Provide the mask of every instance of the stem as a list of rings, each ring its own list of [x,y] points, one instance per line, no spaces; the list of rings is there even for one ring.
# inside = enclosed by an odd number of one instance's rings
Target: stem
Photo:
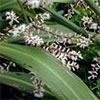
[[[33,24],[32,23],[33,27],[36,27],[34,28],[39,29],[44,32],[46,32],[54,36],[56,36],[63,39],[64,38],[72,39],[71,38],[73,37],[71,36],[61,36],[63,35],[53,33],[50,29],[50,31],[48,31],[41,27],[36,26]],[[74,38],[74,35],[73,36]]]
[[[22,13],[27,24],[29,24],[29,22],[25,13],[24,14],[24,9],[22,4],[21,4],[19,0],[17,0],[18,3],[22,11]]]
[[[99,5],[100,7],[100,0],[98,0]]]
[[[91,88],[91,90],[94,90],[98,88],[96,85],[95,87]]]

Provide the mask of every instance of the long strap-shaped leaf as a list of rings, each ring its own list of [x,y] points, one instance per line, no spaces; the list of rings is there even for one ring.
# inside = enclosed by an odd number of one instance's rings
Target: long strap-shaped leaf
[[[27,74],[19,72],[6,72],[4,73],[0,73],[0,83],[2,83],[16,88],[22,90],[26,90],[27,92],[31,92],[35,89],[33,83],[32,85],[31,79],[30,81],[31,76]]]
[[[20,66],[25,68],[33,72],[35,72],[38,77],[43,80],[43,81],[51,90],[57,97],[60,100],[99,100],[96,97],[88,88],[77,76],[67,69],[62,66],[55,58],[48,53],[38,48],[31,47],[27,46],[18,45],[6,43],[2,43],[1,45],[0,43],[0,55],[3,56],[4,56],[20,65]]]
[[[17,1],[15,0],[0,0],[0,10],[4,10],[8,8],[13,8],[14,6],[18,6]]]
[[[77,1],[75,0],[53,0],[54,2],[65,3],[73,3]]]
[[[17,0],[0,0],[0,10],[3,10],[9,8],[13,8],[14,6],[17,7],[18,5]],[[54,2],[67,3],[73,3],[77,0],[54,0]],[[26,0],[19,0],[23,2]]]
[[[50,14],[51,12],[51,14],[55,20],[59,23],[72,30],[79,34],[81,34],[87,37],[88,37],[88,33],[86,31],[79,27],[75,24],[69,20],[60,15],[52,9],[48,8],[45,8],[45,10],[49,12]],[[41,9],[42,9],[42,8],[41,7]]]
[[[93,0],[84,0],[94,11],[99,17],[100,15],[100,9],[95,3]]]
[[[18,89],[21,90],[25,91],[26,92],[32,93],[35,89],[35,84],[32,84],[32,80],[30,78],[33,76],[22,72],[3,72],[5,73],[0,73],[0,83],[5,84]],[[53,97],[53,94],[47,90],[45,90],[45,95],[51,95],[49,96]]]

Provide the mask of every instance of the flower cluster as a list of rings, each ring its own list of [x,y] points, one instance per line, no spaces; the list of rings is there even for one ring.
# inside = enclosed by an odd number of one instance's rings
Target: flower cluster
[[[26,25],[24,24],[20,25],[18,27],[14,26],[13,27],[12,29],[8,31],[8,32],[12,34],[13,38],[14,37],[20,36],[24,31],[25,33],[26,27]]]
[[[86,30],[87,26],[90,30],[97,30],[98,26],[98,24],[93,22],[93,20],[91,16],[90,18],[87,16],[83,16],[82,20],[83,22],[83,24]]]
[[[50,19],[50,14],[48,13],[40,13],[36,15],[34,20],[33,21],[30,17],[31,25],[32,26],[33,26],[35,30],[36,28],[37,33],[40,33],[40,30],[45,32],[49,31],[49,27],[43,23],[45,22],[43,21]]]
[[[87,47],[91,44],[92,44],[92,42],[90,38],[86,38],[83,36],[76,34],[70,34],[72,33],[68,34],[63,38],[58,40],[59,42],[64,44],[64,45],[68,44],[72,44],[75,43],[76,44],[76,48],[77,47],[83,48],[83,49]]]
[[[83,1],[85,0],[78,0],[77,5],[80,5],[87,9],[91,8]]]
[[[45,46],[42,48],[52,53],[56,58],[62,62],[62,64],[63,64],[69,68],[71,71],[71,68],[74,72],[76,70],[74,69],[79,69],[79,64],[77,62],[78,59],[83,59],[83,58],[80,52],[77,52],[73,50],[68,49],[65,47],[59,44],[55,43],[53,43],[53,44]]]
[[[47,13],[40,14],[42,13],[38,14],[37,14],[34,21],[31,19],[30,18],[31,22],[30,25],[28,25],[25,32],[24,33],[24,38],[25,36],[24,40],[25,38],[25,43],[29,45],[36,46],[42,46],[44,43],[43,39],[38,36],[39,35],[33,35],[36,33],[40,33],[40,30],[44,32],[48,32],[49,31],[49,27],[48,27],[42,23],[44,23],[44,20],[50,19],[50,15]]]
[[[78,59],[83,59],[80,52],[77,52],[73,50],[67,49],[72,46],[72,47],[76,46],[75,47],[85,48],[88,47],[91,42],[92,41],[88,38],[86,38],[80,35],[75,34],[71,34],[63,35],[65,33],[59,33],[58,31],[54,32],[52,30],[50,27],[44,24],[44,21],[50,19],[50,15],[47,13],[40,13],[39,15],[38,13],[33,21],[30,17],[30,21],[32,21],[27,25],[23,24],[17,27],[15,25],[12,30],[9,30],[9,33],[12,33],[15,37],[20,35],[22,34],[24,35],[25,43],[29,45],[41,47],[50,52],[57,58],[66,66],[71,70],[71,68],[74,72],[76,70],[74,69],[79,69],[79,64],[77,62]],[[40,31],[44,31],[42,32],[47,33],[53,36],[54,39],[55,37],[55,42],[50,45],[46,45],[45,44],[45,43],[42,38],[39,37],[38,34],[36,36],[35,33],[40,33]],[[48,44],[48,42],[46,43]],[[74,43],[76,44],[73,44]],[[68,46],[69,45],[71,46]]]
[[[10,11],[12,12],[6,12],[6,20],[8,20],[10,25],[12,26],[14,23],[15,21],[15,23],[19,23],[18,18],[20,17],[16,15],[14,11]]]
[[[44,20],[50,19],[50,15],[47,13],[40,14],[42,13],[38,14],[37,14],[34,21],[31,19],[30,18],[31,22],[31,23],[28,24],[30,25],[22,24],[18,26],[14,25],[12,28],[12,30],[11,28],[8,32],[12,34],[13,37],[18,37],[16,36],[24,35],[25,39],[24,37],[25,41],[25,43],[29,45],[36,46],[40,46],[44,44],[44,43],[43,39],[38,36],[39,35],[34,35],[36,32],[39,33],[41,28],[43,29],[41,30],[48,31],[49,30],[47,26],[43,24],[44,22]]]
[[[23,36],[25,45],[30,45],[35,47],[39,47],[47,51],[48,51],[54,56],[66,67],[70,70],[75,71],[79,69],[80,67],[79,62],[82,61],[83,58],[80,50],[87,50],[89,45],[93,42],[91,38],[92,37],[87,38],[83,36],[78,34],[61,32],[53,30],[50,26],[45,24],[46,20],[49,20],[50,18],[50,14],[48,13],[43,13],[35,14],[37,15],[33,18],[31,18],[27,16],[26,17],[27,24],[26,24],[22,22],[20,23],[18,18],[25,14],[21,14],[20,16],[17,16],[14,11],[8,11],[10,12],[6,12],[6,20],[9,21],[9,25],[10,25],[7,30],[8,31],[3,31],[6,33],[12,34],[12,38],[13,37]],[[35,10],[35,8],[51,6],[53,2],[53,0],[25,0],[25,3],[24,1],[23,6],[28,6],[28,8],[32,8],[28,11]],[[32,76],[31,78],[32,82],[35,86],[35,91],[34,89],[33,93],[35,97],[43,97],[45,91],[43,81],[38,78],[31,72]],[[82,20],[84,28],[87,29],[92,30],[95,32],[100,33],[100,26],[97,26],[100,24],[95,23],[92,17],[84,16],[83,17],[81,20]],[[74,12],[78,13],[78,10],[75,10],[75,7],[80,4],[81,5],[85,8],[87,9],[90,7],[83,1],[85,0],[76,0],[78,1],[74,4],[76,5],[70,4],[70,5],[67,11],[67,14],[64,15],[69,19],[76,13]],[[100,63],[100,59],[96,59],[96,63],[95,64],[91,64],[92,70],[87,72],[91,75],[87,78],[91,79],[95,79],[99,75]],[[8,72],[10,67],[12,66],[15,67],[15,64],[12,62],[8,62],[10,63],[2,63],[0,66],[0,72]],[[2,38],[0,36],[0,41],[1,39],[2,41],[4,33],[0,33],[0,35]],[[97,54],[100,55],[100,52]],[[46,35],[46,39],[44,38]],[[97,0],[94,1],[97,2]],[[27,7],[25,8],[27,9]],[[42,34],[44,35],[41,35]],[[54,41],[51,41],[52,40]]]
[[[42,81],[38,78],[35,78],[33,83],[36,85],[36,90],[33,91],[34,95],[34,96],[39,97],[43,97],[43,92],[45,91],[43,87],[44,85]]]
[[[6,41],[7,38],[11,36],[10,35],[9,33],[5,34],[0,32],[0,42]]]
[[[30,18],[31,23],[33,27],[35,27],[38,33],[41,31],[39,30],[45,31],[49,31],[49,27],[43,23],[45,22],[43,21],[50,19],[50,14],[48,13],[40,13],[36,15],[34,20],[33,20]]]
[[[67,14],[63,15],[65,16],[69,19],[72,18],[75,12],[74,11],[74,5],[72,4],[70,4],[70,8],[68,10]]]
[[[80,35],[72,34],[70,34],[66,36],[67,35],[62,35],[62,32],[60,36],[59,32],[53,32],[51,28],[44,24],[44,21],[50,19],[50,15],[47,13],[40,14],[42,13],[38,14],[37,14],[35,18],[35,20],[30,19],[31,23],[28,24],[30,25],[24,25],[26,24],[19,25],[17,28],[16,25],[10,30],[8,32],[13,34],[14,37],[19,36],[23,33],[25,34],[23,34],[25,38],[25,43],[31,45],[36,46],[40,46],[44,44],[42,37],[41,39],[37,34],[36,36],[32,34],[36,33],[40,33],[40,30],[44,32],[44,33],[48,33],[50,37],[51,34],[54,38],[58,38],[58,40],[61,44],[61,42],[64,44],[69,43],[67,44],[72,44],[74,42],[78,43],[76,45],[80,47],[81,48],[89,47],[87,46],[91,43],[90,39],[84,37]]]
[[[50,14],[48,13],[42,13],[44,14],[40,13],[36,15],[35,20],[39,22],[41,24],[43,24],[45,20],[51,19],[50,18]]]
[[[88,71],[88,73],[91,75],[87,78],[89,79],[93,79],[97,78],[98,74],[99,76],[100,64],[100,58],[96,58],[98,59],[94,59],[96,60],[96,64],[91,64],[92,68],[92,71]]]
[[[77,43],[77,47],[78,45],[79,47],[84,49],[85,48],[89,46],[89,44],[93,43],[92,42],[90,38],[86,38],[82,36],[79,40],[78,38],[79,43]]]
[[[10,61],[11,62],[4,62],[1,64],[0,65],[0,72],[5,73],[3,72],[8,72],[11,66],[12,67],[16,67],[16,64]]]
[[[83,25],[86,26],[86,25],[90,25],[93,21],[92,17],[89,18],[88,16],[83,16],[82,21],[83,21]]]
[[[34,36],[31,34],[23,36],[25,37],[25,43],[29,45],[35,46],[39,46],[38,47],[43,45],[44,43],[43,39],[41,38],[37,35]]]
[[[78,52],[77,52],[73,50],[69,52],[68,52],[67,56],[69,57],[67,58],[74,60],[72,61],[76,61],[78,58],[83,59],[82,55],[81,55],[80,51]]]
[[[26,5],[30,8],[34,9],[35,8],[39,8],[40,6],[45,7],[49,6],[53,4],[53,0],[27,0],[26,3]]]
[[[35,86],[35,90],[33,92],[35,97],[42,98],[44,94],[43,93],[45,92],[44,85],[42,81],[42,79],[41,81],[38,77],[37,79],[35,75],[34,74],[34,73],[31,72],[30,74],[34,76],[31,77],[32,82]]]

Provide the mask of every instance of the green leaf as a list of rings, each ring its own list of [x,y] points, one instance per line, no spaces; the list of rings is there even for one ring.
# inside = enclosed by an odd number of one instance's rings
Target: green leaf
[[[20,66],[28,70],[33,72],[42,80],[58,99],[59,100],[99,100],[96,97],[82,81],[74,74],[66,68],[61,65],[61,63],[48,53],[43,50],[39,48],[30,47],[28,46],[18,45],[6,43],[1,43],[0,46],[0,55],[6,57],[14,62],[15,62]]]
[[[0,73],[0,83],[11,86],[12,87],[16,88],[23,91],[28,92],[32,94],[32,93],[35,89],[35,84],[32,84],[32,80],[30,78],[33,76],[26,73],[20,72],[3,72],[5,73]],[[45,95],[51,95],[49,96],[54,97],[52,93],[50,91],[46,90],[45,91]]]
[[[84,0],[90,7],[99,17],[100,15],[100,8],[97,6],[93,0]]]
[[[46,9],[42,8],[40,9],[45,10],[49,12],[50,14],[51,12],[52,17],[59,23],[62,25],[63,25],[68,28],[72,30],[73,31],[74,31],[79,34],[81,34],[87,37],[88,37],[88,33],[86,31],[79,27],[75,24],[69,20],[60,15],[56,12],[53,10],[49,8],[44,8]]]
[[[77,1],[75,0],[54,0],[54,2],[65,3],[73,3]]]
[[[20,90],[25,90],[23,91],[31,92],[35,89],[34,85],[33,85],[31,80],[29,79],[33,76],[23,73],[19,72],[6,72],[4,73],[0,73],[0,83],[8,85],[16,88]]]
[[[95,39],[98,45],[99,48],[100,46],[100,34],[96,36]]]
[[[24,13],[29,17],[33,18],[34,20],[34,14],[30,12],[29,11],[24,9]],[[21,7],[14,7],[13,9],[16,13],[20,15],[22,12],[20,8]]]
[[[100,79],[97,80],[97,85],[100,91]]]
[[[13,8],[14,6],[18,6],[18,4],[16,0],[0,0],[0,10],[4,10],[9,8]]]
[[[0,0],[0,10],[3,10],[9,8],[17,7],[18,5],[17,0]],[[72,3],[76,1],[77,0],[54,0],[54,2],[65,3]],[[26,0],[21,0],[19,1],[24,2]]]
[[[54,25],[47,25],[49,26],[51,30],[53,30],[54,35],[55,34],[61,34],[62,33],[67,35],[71,33],[71,34],[75,34],[75,32],[69,29],[62,25],[58,24]],[[6,42],[15,43],[20,43],[24,41],[24,37],[22,36],[18,36],[20,37],[11,37],[7,39],[6,38]],[[40,34],[38,34],[39,37],[44,38],[42,39],[46,42],[50,41],[48,42],[51,42],[55,41],[55,38],[52,37],[52,40],[48,34],[42,31],[40,31]],[[37,34],[38,33],[34,33],[34,35],[37,35]],[[34,30],[33,29],[33,31],[34,31]],[[57,33],[56,32],[57,30]]]
[[[71,33],[74,34],[75,34],[75,32],[68,28],[62,25],[58,24],[55,24],[51,25],[47,25],[52,29],[53,29],[54,32],[58,31],[58,34],[62,32],[62,33],[66,34],[66,35]]]

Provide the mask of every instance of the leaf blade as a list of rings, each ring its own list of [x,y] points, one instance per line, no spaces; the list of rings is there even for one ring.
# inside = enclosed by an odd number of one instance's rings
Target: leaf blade
[[[46,52],[38,48],[36,48],[25,46],[15,45],[9,44],[5,43],[7,44],[2,44],[0,45],[1,51],[0,49],[0,54],[4,55],[10,59],[14,60],[16,62],[25,68],[32,71],[36,73],[37,76],[39,76],[39,78],[43,80],[45,84],[49,87],[54,94],[58,96],[56,97],[61,100],[82,100],[86,99],[90,100],[94,100],[94,97],[98,100],[90,90],[84,85],[82,81],[71,72],[67,69],[63,67],[62,66],[56,59]],[[80,86],[80,89],[76,87]],[[81,94],[85,93],[84,94],[84,95]],[[79,96],[82,95],[81,97]],[[23,63],[24,61],[24,65]],[[73,82],[74,80],[74,84]],[[79,90],[80,92],[78,92]],[[35,52],[32,52],[33,51]],[[81,88],[81,91],[80,90]]]
[[[24,73],[18,72],[6,72],[4,73],[0,73],[0,83],[5,84],[11,86],[12,86],[21,90],[25,90],[24,89],[28,91],[28,92],[32,92],[34,90],[34,86],[31,81],[30,78],[31,76]]]
[[[60,15],[52,9],[48,8],[42,8],[40,9],[48,11],[59,24],[63,25],[68,28],[77,33],[82,35],[86,37],[88,37],[88,33],[86,31],[79,27],[75,24],[69,20]]]
[[[97,6],[93,0],[84,0],[90,7],[99,17],[100,15],[100,8]]]

